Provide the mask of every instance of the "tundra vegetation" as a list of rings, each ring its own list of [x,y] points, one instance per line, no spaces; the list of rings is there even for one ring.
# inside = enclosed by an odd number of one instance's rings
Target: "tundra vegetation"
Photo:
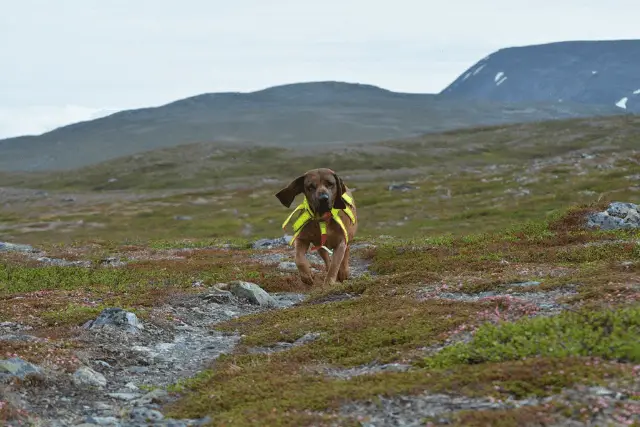
[[[0,422],[13,426],[55,420],[64,425],[90,424],[110,416],[123,425],[135,425],[135,406],[122,398],[124,383],[139,396],[155,392],[158,398],[145,407],[166,421],[226,426],[387,425],[532,426],[559,425],[640,425],[640,249],[637,211],[627,205],[628,228],[603,229],[587,226],[587,216],[606,210],[614,202],[637,202],[640,155],[637,151],[640,118],[616,117],[465,129],[406,140],[341,146],[330,154],[270,147],[236,150],[211,143],[162,150],[67,172],[1,174],[0,241],[26,246],[0,245],[0,359],[18,358],[38,368],[37,374],[20,376],[0,367]],[[293,177],[313,167],[332,167],[354,191],[360,222],[359,236],[352,243],[352,278],[325,289],[319,271],[315,288],[304,287],[291,265],[292,248],[278,244],[260,249],[255,240],[282,236],[281,224],[288,214],[273,194]],[[186,373],[180,370],[181,359],[154,369],[161,352],[141,363],[137,354],[180,334],[193,334],[209,344],[200,348],[184,347],[202,363]],[[112,335],[87,329],[87,323],[114,306],[135,314],[145,327],[139,334]],[[300,296],[296,303],[270,307],[244,305],[224,291],[238,281],[254,283],[275,297]],[[89,388],[70,380],[83,365],[108,379],[107,385]],[[234,342],[218,352],[206,336]],[[214,319],[208,316],[221,310],[237,312]],[[318,257],[313,266],[323,270]]]

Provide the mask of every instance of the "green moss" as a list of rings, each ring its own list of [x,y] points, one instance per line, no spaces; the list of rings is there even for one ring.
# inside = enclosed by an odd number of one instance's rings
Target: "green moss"
[[[73,304],[69,304],[66,308],[52,311],[46,311],[40,314],[41,319],[49,326],[80,325],[89,320],[96,317],[105,307],[101,306],[90,307]]]
[[[48,326],[78,326],[83,324],[89,320],[93,319],[103,310],[113,305],[103,304],[93,306],[86,306],[72,303],[63,308],[55,310],[42,312],[39,316],[45,323]],[[127,306],[121,306],[117,304],[121,308],[133,312],[140,317],[144,317],[146,313],[142,310]]]
[[[246,251],[215,249],[207,249],[184,254],[184,259],[143,260],[132,262],[123,267],[115,268],[108,267],[34,266],[0,260],[0,295],[47,290],[71,290],[75,289],[92,290],[107,288],[114,292],[130,292],[147,291],[151,289],[182,288],[189,288],[195,280],[208,284],[212,284],[234,280],[272,281],[276,284],[270,288],[278,290],[278,285],[289,280],[291,276],[285,276],[273,271],[264,272],[264,266],[254,261],[249,261],[250,252]]]
[[[551,396],[563,388],[578,384],[597,385],[614,378],[631,378],[631,371],[626,367],[613,364],[597,363],[585,358],[536,358],[520,361],[467,366],[454,369],[427,370],[421,369],[403,373],[383,373],[359,376],[348,380],[335,379],[314,373],[313,369],[305,369],[294,354],[281,353],[270,356],[262,355],[224,356],[217,362],[216,369],[207,371],[170,390],[184,394],[182,399],[167,408],[172,417],[199,417],[208,414],[218,424],[233,425],[259,425],[259,420],[271,414],[274,425],[295,426],[299,419],[292,415],[307,411],[331,414],[346,402],[372,399],[383,396],[429,393],[454,393],[474,397],[492,396],[497,399]]]
[[[154,249],[192,249],[215,248],[249,249],[252,242],[246,239],[238,238],[226,238],[224,239],[207,239],[203,240],[195,239],[173,240],[157,240],[148,242],[145,246]]]
[[[640,363],[640,307],[592,312],[586,311],[577,312],[571,311],[552,317],[540,317],[497,325],[485,324],[476,333],[472,341],[468,343],[459,343],[446,348],[435,356],[425,359],[424,365],[430,367],[446,367],[458,365],[513,360],[536,356],[566,357],[571,356],[596,356],[609,359]]]
[[[341,366],[353,366],[378,361],[382,363],[397,360],[403,353],[438,341],[444,333],[470,321],[480,308],[480,304],[445,301],[417,301],[399,296],[394,298],[374,295],[351,300],[321,304],[310,303],[283,311],[263,313],[232,320],[215,326],[223,331],[238,331],[244,335],[242,343],[246,346],[270,346],[282,341],[292,342],[310,332],[324,333],[320,339],[307,345],[291,350],[292,356],[302,361],[314,361]]]

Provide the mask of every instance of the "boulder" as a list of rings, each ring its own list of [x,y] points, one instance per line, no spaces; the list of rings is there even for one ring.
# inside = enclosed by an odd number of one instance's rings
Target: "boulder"
[[[603,230],[625,229],[636,228],[640,228],[640,216],[638,205],[632,203],[612,202],[605,211],[592,213],[587,216],[587,226],[593,228],[599,228]]]
[[[259,286],[253,283],[240,281],[235,281],[230,283],[230,291],[236,296],[247,300],[253,304],[266,307],[278,307],[277,301]]]
[[[87,322],[84,326],[87,329],[98,329],[107,327],[111,327],[124,330],[131,333],[136,333],[145,328],[134,313],[126,311],[120,308],[108,308],[103,310],[95,320]]]

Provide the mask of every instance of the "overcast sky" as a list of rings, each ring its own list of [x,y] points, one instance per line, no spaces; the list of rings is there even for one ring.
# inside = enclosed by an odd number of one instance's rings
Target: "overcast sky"
[[[306,81],[335,80],[373,84],[396,91],[419,92],[439,92],[467,68],[491,52],[504,47],[568,40],[623,39],[639,38],[640,0],[631,0],[397,0],[1,0],[0,27],[0,137],[39,133],[115,110],[157,105],[205,92],[255,90],[278,84]]]

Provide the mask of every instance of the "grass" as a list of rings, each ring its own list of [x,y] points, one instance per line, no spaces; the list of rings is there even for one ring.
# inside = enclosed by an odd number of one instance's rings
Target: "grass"
[[[436,343],[447,332],[469,321],[480,308],[474,304],[431,301],[414,301],[402,298],[392,299],[381,296],[365,296],[361,299],[323,304],[309,304],[289,310],[273,313],[266,318],[262,315],[249,316],[220,325],[223,331],[237,331],[246,336],[242,343],[246,346],[271,346],[280,341],[292,342],[310,332],[320,332],[324,335],[317,341],[294,351],[299,359],[347,367],[368,363],[374,360],[384,363],[402,359],[404,353],[417,347]]]
[[[238,354],[220,359],[215,368],[175,388],[184,397],[172,407],[173,415],[194,417],[207,413],[226,425],[256,425],[268,415],[275,425],[298,425],[304,422],[298,416],[309,410],[341,416],[340,406],[350,400],[368,400],[384,395],[454,392],[465,396],[522,399],[554,396],[567,388],[588,385],[606,385],[614,381],[633,382],[633,364],[640,362],[637,344],[640,334],[638,308],[628,296],[622,300],[608,300],[608,289],[600,290],[597,299],[601,306],[597,312],[576,297],[572,311],[550,317],[519,313],[520,320],[487,323],[486,313],[494,308],[495,300],[466,302],[416,298],[416,293],[429,282],[444,283],[465,274],[474,276],[475,281],[463,282],[458,292],[481,290],[471,285],[505,293],[505,285],[521,279],[516,271],[524,265],[544,271],[570,267],[575,271],[598,269],[603,275],[612,270],[611,262],[635,258],[634,249],[613,241],[635,238],[634,232],[605,233],[580,229],[575,218],[598,206],[575,208],[536,224],[526,223],[497,234],[486,233],[458,238],[447,236],[416,247],[416,241],[393,241],[362,254],[373,261],[371,268],[378,276],[361,278],[313,294],[304,305],[275,313],[254,315],[220,324],[219,329],[244,335]],[[525,420],[536,422],[557,416],[558,409],[541,411],[537,409],[490,413],[458,413],[453,420],[461,425],[490,425],[498,414],[503,414],[505,426]],[[323,366],[335,369],[392,362],[410,363],[415,369],[407,373],[372,374],[347,380],[324,376]],[[249,348],[293,341],[309,332],[321,332],[321,339],[276,355],[251,355]],[[473,338],[447,347],[424,359],[424,349],[473,330]],[[512,261],[503,265],[485,254],[499,246],[503,257]],[[533,275],[541,283],[538,292],[557,288],[544,283],[558,277]],[[345,293],[358,296],[354,299],[318,304]],[[607,249],[593,252],[590,245],[596,243]],[[580,276],[568,274],[576,283],[581,288]],[[583,292],[595,284],[585,281]]]
[[[167,415],[193,418],[210,415],[216,425],[358,425],[342,409],[344,403],[410,394],[437,393],[496,400],[553,398],[554,405],[534,405],[521,408],[452,413],[448,419],[454,425],[543,425],[567,418],[578,419],[587,400],[555,402],[558,395],[589,384],[631,392],[639,387],[634,365],[639,363],[640,232],[631,230],[605,232],[583,228],[585,214],[604,209],[611,200],[635,201],[637,193],[631,178],[640,158],[632,152],[637,118],[616,118],[602,121],[574,121],[467,130],[354,149],[348,158],[335,156],[332,164],[355,190],[361,230],[354,242],[374,245],[352,251],[353,262],[367,263],[370,273],[330,287],[307,290],[294,273],[277,271],[277,262],[258,263],[250,243],[257,237],[280,236],[280,225],[288,212],[273,196],[275,191],[318,159],[307,154],[275,150],[219,153],[206,160],[207,144],[186,148],[180,160],[176,151],[159,151],[144,159],[140,167],[128,160],[58,175],[24,175],[16,185],[45,188],[54,195],[45,201],[11,203],[0,218],[0,239],[35,244],[49,255],[72,260],[91,260],[91,267],[47,267],[23,254],[0,253],[0,320],[27,324],[49,341],[38,345],[1,341],[2,348],[38,363],[44,360],[73,369],[77,328],[105,307],[120,306],[135,312],[146,321],[153,308],[220,282],[248,280],[269,291],[309,292],[306,302],[288,309],[255,314],[214,325],[220,331],[243,335],[238,348],[199,374],[169,387],[178,399],[164,409]],[[328,373],[384,363],[404,363],[412,368],[407,372],[382,372],[342,379]],[[320,333],[318,340],[274,354],[253,354],[252,349],[294,341],[308,333]],[[527,302],[527,295],[544,295],[569,309],[552,316]],[[387,190],[390,182],[411,182],[416,188],[406,192]],[[110,256],[128,262],[124,267],[106,267],[101,263]],[[76,202],[56,201],[62,190],[76,192]],[[478,299],[473,301],[440,298],[444,293]],[[35,232],[32,223],[57,225]],[[291,254],[290,249],[275,249],[274,254]],[[118,182],[104,184],[109,176],[117,176]],[[594,160],[580,155],[584,152],[597,154]],[[537,283],[523,287],[516,284],[530,281]],[[175,220],[181,214],[191,220]]]
[[[640,343],[636,340],[640,335],[640,307],[601,311],[566,312],[554,317],[542,317],[507,323],[498,326],[489,324],[479,328],[471,342],[450,346],[432,358],[425,361],[428,367],[450,367],[460,364],[473,364],[514,360],[538,356],[554,357],[581,356],[595,356],[610,360],[615,360],[632,363],[640,363]]]
[[[111,306],[126,307],[144,317],[146,309],[164,303],[177,293],[187,294],[200,291],[204,287],[235,280],[260,282],[268,292],[285,291],[298,291],[305,288],[294,274],[275,271],[272,266],[259,263],[251,258],[252,251],[203,248],[176,252],[171,249],[153,249],[125,246],[117,249],[121,259],[133,255],[142,259],[129,261],[127,265],[117,268],[101,266],[95,262],[92,267],[43,266],[21,259],[0,259],[0,320],[24,320],[37,312],[40,325],[53,326],[78,326],[95,316],[101,309]]]
[[[46,202],[32,204],[27,212],[8,205],[3,214],[0,238],[40,243],[84,241],[101,237],[119,241],[179,240],[186,236],[204,241],[214,239],[252,239],[280,234],[279,226],[288,213],[272,195],[292,179],[311,167],[328,166],[339,172],[349,186],[356,189],[355,197],[361,212],[362,238],[385,234],[400,238],[415,236],[435,236],[450,232],[458,236],[479,232],[495,232],[526,221],[534,221],[569,206],[603,200],[636,200],[638,189],[632,178],[639,158],[635,150],[634,132],[640,124],[636,117],[617,117],[608,119],[563,121],[560,125],[528,124],[452,132],[399,141],[343,146],[319,165],[316,153],[272,148],[234,149],[202,144],[152,152],[142,157],[130,157],[76,171],[3,177],[3,185],[45,189],[50,193]],[[415,189],[405,192],[387,190],[390,183],[413,181]],[[73,192],[77,200],[68,203],[66,192]]]

